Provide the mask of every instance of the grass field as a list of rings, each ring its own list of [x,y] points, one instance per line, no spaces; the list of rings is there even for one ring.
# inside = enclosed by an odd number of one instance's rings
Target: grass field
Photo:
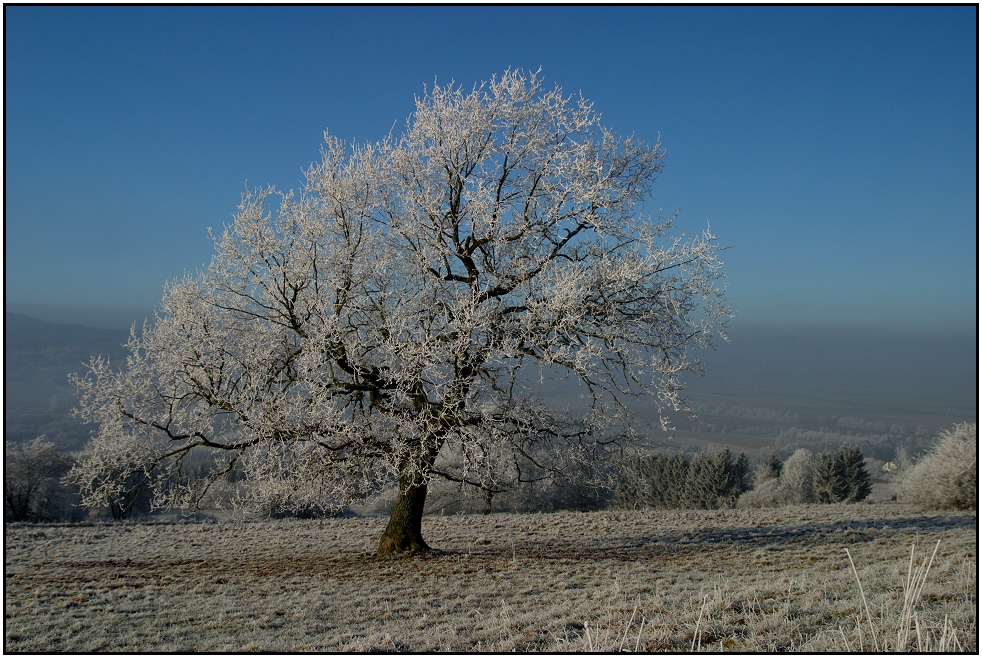
[[[977,650],[977,518],[975,513],[921,513],[897,503],[814,506],[770,510],[660,511],[430,516],[424,519],[424,535],[438,554],[401,560],[374,560],[371,555],[386,519],[378,518],[212,523],[5,526],[5,650],[13,652],[154,651],[507,651],[511,650],[790,651],[945,649]]]

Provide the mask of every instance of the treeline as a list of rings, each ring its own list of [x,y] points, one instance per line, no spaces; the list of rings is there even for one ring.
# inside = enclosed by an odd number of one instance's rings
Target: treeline
[[[82,520],[87,514],[80,506],[77,492],[63,482],[64,477],[73,465],[73,460],[41,436],[27,443],[21,444],[5,442],[4,491],[4,522],[18,521]]]
[[[752,407],[716,402],[706,402],[693,406],[698,415],[694,420],[683,416],[672,420],[681,431],[723,435],[715,443],[727,443],[725,436],[748,436],[772,441],[776,452],[783,457],[789,457],[797,448],[806,448],[815,452],[836,451],[841,444],[851,444],[861,449],[865,456],[886,462],[892,459],[896,451],[902,448],[913,454],[923,453],[929,450],[938,430],[926,426],[881,420],[872,420],[848,416],[824,415],[814,416],[760,407]],[[654,436],[660,431],[658,423],[652,420],[648,426]]]
[[[692,458],[682,454],[629,455],[620,460],[616,467],[619,473],[619,480],[614,499],[615,506],[625,508],[690,508],[709,509],[733,506],[740,495],[750,488],[749,476],[750,464],[747,456],[743,453],[736,457],[726,449],[714,454],[700,454]]]
[[[783,461],[776,453],[754,466],[745,454],[735,455],[728,449],[713,453],[634,454],[621,457],[612,464],[615,484],[608,491],[579,485],[574,481],[538,481],[497,493],[465,491],[456,486],[437,487],[431,512],[553,511],[563,509],[597,509],[611,505],[621,508],[706,509],[737,507],[770,507],[808,503],[860,502],[871,493],[872,481],[862,450],[852,445],[842,445],[836,450],[817,453],[800,448]],[[5,442],[4,522],[81,521],[90,514],[79,506],[79,495],[66,477],[75,460],[41,437],[27,443]],[[964,422],[940,433],[931,450],[917,461],[902,460],[896,482],[900,500],[927,509],[975,509],[977,505],[977,425]],[[149,514],[152,508],[147,478],[153,474],[134,473],[115,498],[93,514],[104,518],[121,519]],[[232,496],[250,486],[234,468],[228,473],[226,494],[212,499],[216,510],[231,505]],[[328,509],[299,511],[274,506],[258,511],[261,516],[318,516],[328,513]],[[183,475],[190,480],[203,476],[209,465],[203,463],[188,468]]]
[[[855,503],[866,499],[872,491],[872,481],[863,452],[854,445],[842,444],[836,449],[816,453],[801,447],[783,461],[774,452],[751,473],[745,453],[736,457],[727,449],[712,455],[702,454],[690,457],[683,453],[628,456],[617,464],[619,477],[613,503],[620,508],[705,509],[733,507],[772,507],[809,503]],[[901,470],[897,475],[899,499],[926,509],[975,509],[977,505],[977,430],[975,424],[963,423],[940,433],[932,448],[917,463],[912,463],[904,446],[899,447]]]
[[[773,454],[755,474],[753,489],[745,493],[737,503],[742,507],[773,507],[805,503],[835,503],[842,502],[855,503],[866,499],[872,490],[872,478],[865,464],[865,458],[860,450],[853,446],[843,445],[836,452],[826,451],[817,455],[806,449],[800,449],[783,462]]]
[[[715,509],[742,506],[775,506],[800,503],[860,502],[872,492],[872,479],[865,465],[865,459],[859,449],[843,445],[837,452],[823,452],[815,458],[810,451],[800,450],[788,460],[788,466],[774,454],[758,467],[751,478],[749,458],[743,453],[736,457],[728,448],[714,454],[700,454],[691,459],[682,454],[633,455],[622,460],[618,465],[620,477],[614,500],[616,506],[623,508],[686,509]]]

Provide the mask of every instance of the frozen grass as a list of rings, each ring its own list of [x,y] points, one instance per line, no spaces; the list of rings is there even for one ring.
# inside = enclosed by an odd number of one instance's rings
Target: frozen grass
[[[844,651],[859,652],[872,650],[876,652],[912,652],[951,653],[964,651],[956,630],[950,626],[946,615],[942,625],[922,624],[917,610],[930,570],[941,544],[939,540],[929,558],[924,558],[919,564],[915,560],[915,546],[912,546],[907,576],[903,584],[903,598],[899,614],[886,607],[875,619],[872,613],[851,555],[846,549],[859,589],[866,615],[867,630],[861,620],[857,620],[855,633],[852,639],[841,629]]]
[[[7,525],[5,535],[5,650],[25,652],[354,651],[800,651],[939,649],[977,650],[977,530],[975,513],[927,514],[899,504],[817,505],[772,510],[652,511],[425,517],[424,537],[442,553],[403,560],[374,560],[371,555],[386,519],[281,520],[252,523],[127,524],[83,526]]]

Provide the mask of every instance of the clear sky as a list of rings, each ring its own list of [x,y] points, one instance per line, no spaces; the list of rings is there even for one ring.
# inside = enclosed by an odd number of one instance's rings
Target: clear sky
[[[209,7],[5,7],[5,288],[7,309],[105,327],[143,317],[160,299],[164,282],[206,265],[213,249],[206,230],[228,224],[246,186],[300,187],[302,171],[318,158],[324,129],[349,141],[374,141],[403,125],[424,85],[454,80],[468,87],[508,68],[541,69],[546,81],[591,98],[610,128],[652,142],[660,138],[670,155],[650,209],[682,210],[682,227],[698,232],[709,221],[725,245],[730,298],[738,314],[736,325],[794,324],[973,332],[977,325],[977,7]]]

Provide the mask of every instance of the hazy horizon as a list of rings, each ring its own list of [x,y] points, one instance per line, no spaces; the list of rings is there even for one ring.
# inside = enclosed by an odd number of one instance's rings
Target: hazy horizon
[[[665,434],[656,429],[653,407],[644,398],[636,403],[639,426],[672,446],[725,445],[753,450],[777,448],[781,436],[804,436],[807,441],[841,442],[858,433],[882,459],[896,442],[929,443],[936,430],[977,418],[977,340],[973,333],[891,333],[873,329],[798,327],[736,327],[730,343],[721,343],[716,351],[704,354],[705,376],[687,378],[686,396],[701,415],[697,423],[679,415],[674,421],[679,431]],[[132,321],[107,328],[90,328],[83,315],[66,315],[67,324],[16,312],[8,305],[5,315],[5,432],[9,440],[28,440],[40,434],[79,449],[90,431],[68,415],[77,400],[67,377],[70,372],[81,373],[90,356],[105,355],[118,364],[125,358],[124,344]],[[547,381],[536,392],[557,409],[576,405],[582,391],[574,381]]]
[[[145,320],[152,322],[155,311],[159,308],[159,304],[143,308],[94,304],[46,304],[5,302],[5,312],[29,316],[45,322],[69,325],[75,324],[98,329],[128,330],[135,324],[139,330]],[[751,322],[742,322],[739,313],[731,322],[728,333],[740,332],[747,333],[796,333],[847,332],[908,336],[977,336],[977,328],[902,326],[883,325],[857,322],[831,322],[826,323],[783,321],[757,317]],[[725,348],[725,341],[718,341],[720,348]]]

